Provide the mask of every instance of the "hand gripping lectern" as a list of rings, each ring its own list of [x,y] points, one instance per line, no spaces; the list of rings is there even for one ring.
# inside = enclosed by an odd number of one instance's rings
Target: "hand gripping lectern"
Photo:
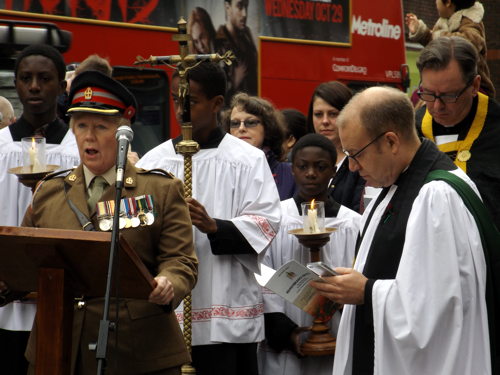
[[[105,293],[109,256],[111,233],[71,230],[18,227],[0,227],[0,279],[6,282],[12,292],[37,292],[36,374],[65,375],[70,373],[73,308],[75,297],[103,297]],[[147,299],[154,286],[154,279],[135,251],[131,248],[124,238],[120,236],[120,267],[117,271],[120,288],[120,297],[126,298]]]

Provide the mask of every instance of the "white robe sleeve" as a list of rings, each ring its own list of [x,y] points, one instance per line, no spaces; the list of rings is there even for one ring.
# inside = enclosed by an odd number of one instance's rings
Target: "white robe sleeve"
[[[258,266],[262,261],[264,252],[276,235],[279,229],[281,217],[280,201],[276,185],[264,154],[260,152],[261,155],[257,158],[249,171],[249,175],[245,177],[245,183],[238,187],[243,192],[240,197],[241,201],[241,209],[237,216],[230,219],[252,247],[257,255],[249,254],[235,255],[236,258],[252,272],[260,272]]]
[[[374,283],[372,295],[375,337],[375,374],[491,374],[487,313],[485,299],[486,270],[481,241],[474,219],[455,190],[443,181],[434,181],[423,186],[413,205],[408,221],[405,244],[395,280],[378,280]]]

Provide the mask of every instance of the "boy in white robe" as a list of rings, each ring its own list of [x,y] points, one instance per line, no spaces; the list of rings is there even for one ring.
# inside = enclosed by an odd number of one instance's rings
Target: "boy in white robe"
[[[358,170],[370,186],[383,187],[382,191],[366,210],[362,219],[362,230],[354,269],[336,268],[340,276],[325,278],[328,283],[312,283],[322,294],[339,303],[345,304],[339,329],[333,374],[491,374],[491,366],[487,309],[485,297],[486,265],[480,235],[474,218],[457,192],[444,181],[425,181],[430,171],[445,170],[459,177],[478,194],[474,183],[428,140],[421,141],[416,134],[413,107],[407,96],[398,90],[385,87],[374,87],[357,94],[343,110],[337,121],[341,140],[352,170]]]
[[[62,55],[55,49],[47,45],[33,45],[24,49],[17,58],[15,68],[15,84],[17,93],[23,105],[23,112],[20,118],[11,125],[0,130],[0,226],[19,226],[23,218],[32,196],[31,189],[21,184],[16,176],[7,172],[11,168],[23,166],[21,138],[38,135],[46,137],[46,165],[58,165],[60,169],[67,169],[79,164],[79,156],[74,136],[66,124],[57,118],[57,96],[66,90],[65,65]],[[11,374],[26,373],[27,362],[24,358],[24,352],[36,311],[36,304],[34,300],[16,301],[0,308],[0,363],[2,363],[2,373]]]
[[[190,70],[188,74],[190,85],[190,118],[193,128],[193,139],[200,144],[200,150],[192,158],[192,198],[188,200],[194,230],[195,246],[199,262],[198,282],[192,293],[192,324],[193,364],[198,374],[257,374],[257,343],[264,339],[264,313],[261,291],[253,275],[258,269],[258,265],[279,228],[281,214],[278,193],[264,153],[260,150],[222,131],[217,122],[217,116],[223,104],[225,91],[225,74],[218,65],[206,62]],[[149,152],[137,163],[138,167],[150,169],[159,168],[169,171],[179,178],[184,180],[184,157],[176,153],[175,146],[182,138],[178,137],[161,144]],[[181,110],[178,99],[179,75],[174,73],[171,89],[178,121],[181,122]],[[179,322],[183,320],[182,305],[178,312]]]
[[[281,202],[282,212],[282,219],[279,231],[264,259],[264,263],[275,270],[292,259],[304,264],[310,261],[309,249],[300,244],[297,238],[288,232],[302,227],[301,203],[313,200],[325,202],[325,226],[336,228],[329,241],[320,251],[320,260],[331,266],[350,267],[353,263],[356,240],[359,232],[359,223],[361,215],[335,202],[328,193],[329,182],[335,173],[336,149],[330,140],[319,134],[308,134],[300,139],[294,147],[291,156],[293,173],[298,190],[294,197]],[[264,289],[264,305],[266,329],[266,341],[261,344],[258,351],[260,371],[261,375],[304,375],[308,374],[323,375],[331,374],[333,363],[333,355],[317,357],[305,357],[301,356],[299,334],[312,325],[313,317],[278,295]],[[340,319],[340,312],[336,312],[330,321],[330,331],[335,337]]]

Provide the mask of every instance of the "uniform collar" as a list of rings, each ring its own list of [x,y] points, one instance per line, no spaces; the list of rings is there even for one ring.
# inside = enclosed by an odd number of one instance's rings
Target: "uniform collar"
[[[87,188],[90,183],[95,175],[90,172],[83,164],[81,164],[65,177],[65,182],[72,186],[76,184],[83,184]],[[124,188],[132,188],[136,187],[137,175],[137,168],[131,164],[127,161],[126,169],[124,176]],[[105,173],[102,177],[104,177],[110,186],[114,186],[116,179],[116,174],[115,167],[113,167]]]
[[[109,185],[113,185],[116,180],[116,170],[115,166],[111,167],[108,171],[101,175],[106,181]],[[88,189],[91,182],[96,175],[91,172],[84,164],[83,166],[83,170],[85,181],[86,188]]]

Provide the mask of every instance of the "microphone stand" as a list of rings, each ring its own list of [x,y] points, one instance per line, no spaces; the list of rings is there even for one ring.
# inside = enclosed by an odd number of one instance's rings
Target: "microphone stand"
[[[115,258],[115,252],[119,247],[119,216],[121,196],[123,185],[123,180],[117,180],[115,190],[116,188],[112,232],[109,259],[107,277],[106,288],[104,300],[103,318],[100,322],[99,327],[98,339],[96,348],[97,370],[97,375],[104,374],[106,363],[106,355],[109,331],[112,329],[117,329],[116,324],[109,321],[109,309],[111,293],[111,286],[114,268]],[[123,172],[126,170],[123,167]]]

